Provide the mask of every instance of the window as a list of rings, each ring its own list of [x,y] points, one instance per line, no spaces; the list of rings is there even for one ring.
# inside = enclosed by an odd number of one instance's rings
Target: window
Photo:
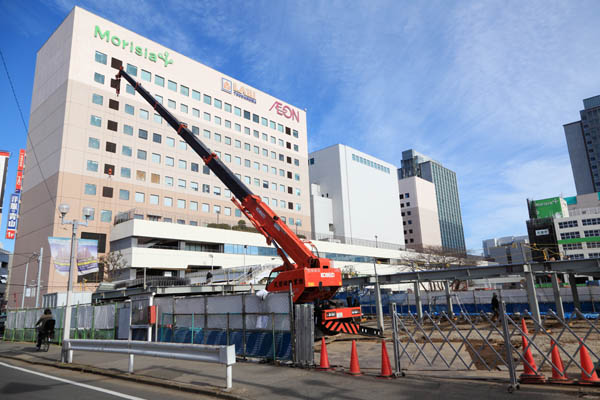
[[[121,167],[120,172],[121,177],[127,178],[131,178],[131,169],[127,167]]]
[[[133,127],[129,125],[123,125],[123,133],[127,135],[132,136],[133,134]]]
[[[209,121],[210,123],[211,118],[211,114],[206,112],[204,112],[203,115],[203,117],[205,121]]]
[[[214,213],[219,214],[221,213],[221,207],[217,205],[214,205],[213,208]]]
[[[182,169],[187,169],[187,161],[183,160],[179,160],[178,163],[179,168]]]
[[[180,103],[180,111],[187,114],[188,112],[188,106],[182,103]]]
[[[177,90],[177,83],[173,81],[169,80],[168,81],[168,89],[176,92]]]
[[[155,96],[154,96],[157,101],[161,104],[163,104],[163,97],[161,95],[155,94]]]
[[[214,195],[219,196],[221,195],[221,188],[217,186],[215,186],[213,187],[214,191]]]
[[[162,137],[161,135],[157,133],[153,133],[153,142],[157,143],[161,143],[162,141]]]
[[[104,164],[104,173],[108,175],[114,175],[114,171],[115,169],[114,165],[108,164]]]
[[[169,137],[168,138],[167,136],[166,141],[167,146],[171,147],[175,147],[175,140],[173,138]]]
[[[112,220],[112,211],[110,210],[101,210],[101,215],[100,213],[101,219],[100,217],[101,222],[111,222]]]
[[[145,194],[141,192],[136,192],[135,195],[135,201],[139,203],[144,203],[145,201]]]
[[[200,92],[196,91],[197,90],[192,90],[192,98],[196,100],[200,101]]]
[[[184,141],[179,141],[179,149],[183,150],[187,150],[187,143]]]
[[[146,160],[147,158],[147,152],[143,150],[139,149],[137,151],[137,158],[141,160]]]
[[[94,104],[101,105],[102,107],[103,103],[103,96],[97,94],[93,94],[92,97],[92,101]]]
[[[191,181],[190,184],[190,189],[192,189],[192,190],[197,192],[199,187],[197,182],[195,182]]]
[[[112,198],[113,196],[113,189],[112,187],[108,187],[104,186],[102,192],[102,196],[108,198]]]
[[[107,129],[110,130],[115,131],[115,133],[118,129],[118,123],[115,121],[108,120],[107,123]]]
[[[126,84],[126,93],[133,95],[135,95],[135,91],[134,87],[128,84]]]
[[[199,164],[197,163],[191,162],[190,168],[191,166],[191,171],[195,172],[199,172]]]
[[[158,114],[155,113],[154,116],[154,122],[158,123],[162,123],[162,117]]]
[[[170,166],[174,166],[174,158],[172,157],[166,156],[165,159],[165,165]]]
[[[173,199],[170,197],[165,197],[164,196],[163,201],[164,206],[171,207],[173,206]]]
[[[214,133],[214,140],[217,142],[221,142],[221,135],[217,133]]]
[[[181,85],[180,88],[180,93],[185,96],[189,96],[189,88],[185,86]]]
[[[173,182],[173,177],[165,176],[165,180],[164,178],[165,183],[167,186],[171,186],[172,187],[174,183]]]
[[[151,183],[158,184],[160,184],[160,175],[155,173],[151,173]]]
[[[129,74],[133,76],[137,76],[137,67],[133,65],[129,64],[127,64],[126,70],[128,74]]]
[[[296,138],[300,137],[299,136],[298,131],[294,129],[293,132],[293,136]]]
[[[155,84],[157,84],[159,86],[164,87],[164,78],[160,76],[156,75],[155,76]]]
[[[136,170],[136,180],[141,181],[145,181],[146,179],[146,171]]]
[[[90,160],[87,160],[87,165],[86,169],[89,171],[93,172],[97,172],[98,170],[98,162]]]
[[[181,209],[185,209],[186,207],[186,201],[183,199],[178,199],[177,202],[177,207]]]
[[[578,232],[566,232],[560,234],[561,238],[561,240],[577,238],[580,238],[580,233]],[[587,230],[586,232],[588,232]],[[592,236],[591,234],[590,236]],[[586,236],[587,238],[587,235]]]
[[[244,162],[244,166],[248,168],[252,167],[251,166],[251,161],[249,159],[245,159]]]
[[[140,109],[139,114],[140,118],[145,119],[143,120],[147,120],[149,119],[149,115],[148,111],[144,110],[145,109]]]
[[[219,109],[223,108],[222,107],[222,101],[218,99],[215,98],[214,101],[214,107],[218,108]]]
[[[90,121],[90,123],[92,126],[101,127],[101,125],[102,121],[100,117],[92,115]]]
[[[231,105],[227,103],[224,103],[224,110],[227,112],[231,113],[232,109]]]
[[[154,205],[159,205],[159,195],[150,194],[149,199],[149,204]]]
[[[236,123],[234,127],[235,129],[236,130],[234,131],[241,132],[241,125]]]
[[[210,211],[210,207],[209,204],[205,203],[203,203],[202,206],[202,212],[204,212],[208,213]]]
[[[148,132],[146,130],[140,129],[138,131],[138,137],[142,139],[147,140],[148,136]]]
[[[176,102],[173,100],[169,99],[168,102],[168,106],[169,108],[176,109]]]
[[[186,188],[186,180],[182,179],[178,179],[178,187],[184,189]]]
[[[84,193],[88,195],[96,195],[96,185],[94,184],[85,184]]]
[[[250,129],[249,127],[244,127],[244,133],[248,135],[250,135],[251,130]]]
[[[145,81],[151,82],[151,73],[148,71],[142,69],[141,72],[141,79]]]
[[[96,51],[95,54],[95,61],[102,64],[106,65],[107,63],[107,55],[98,51]]]
[[[116,153],[116,143],[110,142],[106,142],[106,144],[105,148],[107,152]]]
[[[105,79],[104,75],[97,73],[95,73],[94,76],[94,81],[101,84],[104,84]]]
[[[215,116],[214,119],[215,124],[217,125],[221,125],[221,118],[217,116]]]
[[[208,175],[210,175],[210,168],[208,166],[204,165],[203,166],[203,174]]]
[[[211,105],[212,101],[212,100],[211,96],[210,96],[206,94],[204,94],[203,99],[204,99],[204,103],[210,105]]]
[[[227,120],[225,120],[225,127],[227,128],[231,128],[231,121]]]
[[[156,153],[152,153],[152,162],[159,164],[160,164],[161,160],[161,155]]]
[[[129,191],[124,189],[120,189],[119,194],[119,199],[124,200],[129,200]]]
[[[261,118],[261,124],[264,126],[268,126],[268,120],[266,118],[262,117]]]
[[[202,192],[205,193],[210,193],[210,185],[206,184],[202,184]]]
[[[100,145],[100,140],[96,138],[90,137],[89,136],[88,143],[88,147],[94,149],[99,149]]]
[[[256,123],[259,123],[259,116],[256,114],[252,114],[252,121]]]
[[[243,115],[244,119],[250,120],[251,118],[251,113],[249,111],[245,110],[244,109],[244,113]]]
[[[241,158],[236,156],[235,158],[234,156],[234,161],[236,165],[241,165]]]

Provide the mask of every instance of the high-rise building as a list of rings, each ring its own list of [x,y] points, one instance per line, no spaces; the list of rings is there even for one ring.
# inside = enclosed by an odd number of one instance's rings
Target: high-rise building
[[[400,222],[402,218],[398,201],[399,195],[395,171],[396,166],[342,144],[337,144],[309,154],[309,172],[311,187],[311,209],[315,239],[338,241],[342,243],[372,245],[383,247],[404,248],[404,236]]]
[[[596,192],[600,192],[600,96],[596,96],[583,100],[584,109],[580,111],[581,120],[564,125],[564,129],[577,193],[579,195]]]
[[[15,266],[27,263],[26,255],[36,252],[44,245],[44,260],[42,272],[42,293],[65,291],[67,278],[48,267],[48,236],[70,237],[70,229],[62,226],[56,206],[67,202],[72,209],[66,218],[81,220],[83,206],[95,210],[88,226],[78,229],[82,238],[99,240],[99,254],[109,251],[109,232],[119,213],[133,214],[134,218],[198,226],[216,223],[233,225],[244,218],[232,202],[230,192],[166,122],[123,80],[119,97],[110,84],[117,71],[111,67],[113,59],[122,61],[123,67],[224,161],[240,179],[257,194],[288,224],[310,232],[306,113],[300,109],[76,6],[38,52],[31,104],[29,142],[35,145],[39,165],[31,159],[25,172],[20,221],[15,246]],[[15,267],[10,279],[22,287],[24,268]],[[29,268],[30,279],[35,279],[35,268]],[[32,305],[31,299],[26,299],[25,306]]]
[[[404,231],[405,243],[407,247],[419,250],[423,250],[429,248],[440,248],[442,244],[436,197],[434,184],[416,176],[398,180],[400,205]]]
[[[466,252],[460,204],[456,174],[436,161],[411,149],[402,152],[402,161],[401,168],[398,169],[398,179],[401,180],[409,177],[416,176],[431,182],[435,185],[435,191],[441,235],[441,243],[443,248],[460,252]]]

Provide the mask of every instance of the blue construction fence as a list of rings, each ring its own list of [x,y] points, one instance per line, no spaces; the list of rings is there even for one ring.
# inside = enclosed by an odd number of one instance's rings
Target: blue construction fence
[[[206,317],[202,314],[175,314],[163,313],[157,332],[157,341],[164,342],[218,345],[235,345],[236,355],[243,357],[252,357],[279,360],[292,360],[292,333],[288,330],[281,330],[283,319],[289,318],[288,314],[275,315],[275,313],[246,315],[244,319],[241,313],[219,314],[211,314]],[[206,326],[206,321],[226,320],[226,326],[219,328],[208,328],[194,326],[194,320],[197,325]],[[247,329],[246,325],[256,328],[256,321],[259,317],[264,319],[263,329]],[[178,326],[177,321],[184,319],[183,326]],[[249,319],[253,319],[254,323],[250,323]]]
[[[481,312],[492,313],[491,299],[494,292],[505,301],[507,314],[526,313],[530,308],[525,290],[515,289],[499,290],[491,290],[451,292],[452,309],[455,314],[464,313],[475,315]],[[390,314],[390,304],[396,303],[397,313],[405,315],[416,312],[413,293],[392,293],[384,290],[381,295],[383,314]],[[580,299],[581,311],[587,318],[594,319],[600,317],[600,291],[598,287],[587,286],[578,288],[578,292]],[[341,300],[345,300],[350,296],[353,302],[358,301],[364,315],[376,315],[376,304],[375,295],[372,290],[357,291],[339,293],[335,297]],[[429,292],[421,291],[422,310],[435,316],[448,311],[445,292]],[[556,311],[554,296],[551,288],[542,288],[537,290],[539,308],[542,315],[546,314],[551,310]],[[566,318],[570,318],[575,309],[570,288],[561,288],[561,295]]]

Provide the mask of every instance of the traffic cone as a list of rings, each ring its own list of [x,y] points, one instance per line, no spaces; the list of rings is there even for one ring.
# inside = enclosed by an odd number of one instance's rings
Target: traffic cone
[[[382,339],[382,363],[380,376],[379,374],[378,377],[383,378],[389,378],[393,377],[393,372],[392,374],[391,366],[386,347],[385,341],[386,340]]]
[[[519,379],[520,383],[545,383],[546,379],[544,375],[536,373],[538,369],[533,358],[530,347],[528,349],[528,341],[525,335],[529,334],[526,324],[524,319],[521,319],[522,330],[524,334],[522,337],[522,341],[523,349],[527,349],[523,355],[524,359],[525,359],[523,363],[524,369],[524,373],[520,375]]]
[[[350,370],[347,374],[356,375],[361,375],[361,374],[358,357],[357,353],[356,344],[355,340],[352,341],[351,359],[350,366]]]
[[[330,365],[328,359],[328,355],[324,336],[322,339],[321,345],[320,364],[318,368],[320,370],[324,370],[322,371],[328,370],[330,369]]]
[[[580,384],[587,384],[600,383],[600,380],[597,375],[593,364],[588,352],[586,348],[580,339],[580,361],[583,371],[582,369]],[[591,375],[589,378],[587,374],[586,376],[586,372]]]
[[[552,364],[554,365],[552,368],[552,377],[547,380],[552,383],[572,383],[572,380],[568,378],[564,370],[564,368],[559,352],[558,348],[553,340],[551,340],[552,358]]]

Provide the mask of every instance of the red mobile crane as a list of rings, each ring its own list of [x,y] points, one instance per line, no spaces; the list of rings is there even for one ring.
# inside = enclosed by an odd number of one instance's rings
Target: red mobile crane
[[[368,335],[381,335],[378,329],[360,326],[353,321],[362,315],[360,307],[337,307],[331,299],[342,285],[341,271],[331,265],[331,260],[314,254],[274,212],[238,178],[234,174],[210,149],[181,122],[176,118],[159,102],[123,69],[121,60],[113,58],[110,66],[120,71],[110,83],[119,95],[121,76],[131,85],[200,157],[209,168],[233,194],[232,201],[252,223],[257,230],[265,236],[267,244],[273,244],[284,264],[273,269],[268,279],[266,289],[271,292],[292,291],[294,304],[315,303],[315,314],[318,330],[325,334],[341,332]],[[316,250],[315,246],[308,242],[312,247]]]

